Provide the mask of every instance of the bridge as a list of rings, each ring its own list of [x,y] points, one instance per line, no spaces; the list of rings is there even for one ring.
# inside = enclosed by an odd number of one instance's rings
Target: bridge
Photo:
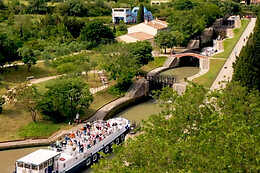
[[[210,66],[210,60],[208,56],[201,55],[197,53],[191,52],[186,52],[188,53],[183,53],[171,55],[168,56],[162,67],[157,68],[151,71],[147,74],[146,78],[149,82],[149,86],[150,90],[159,89],[163,87],[168,86],[172,88],[176,88],[177,87],[182,89],[180,90],[184,90],[184,89],[187,84],[187,82],[182,82],[178,81],[172,77],[166,76],[165,78],[157,75],[163,71],[164,71],[175,67],[188,65],[187,64],[185,63],[190,63],[189,65],[196,66],[198,66],[201,70],[199,74],[197,75],[201,75],[204,74],[209,70]],[[187,78],[189,79],[187,80],[193,80],[191,79]]]
[[[162,67],[157,68],[151,71],[146,75],[149,76],[155,76],[161,72],[171,68],[177,67],[181,65],[184,66],[181,61],[184,57],[192,57],[196,59],[197,59],[197,66],[202,70],[208,70],[210,67],[210,60],[208,56],[201,55],[197,53],[193,53],[188,52],[190,53],[183,53],[171,55],[168,55],[168,57],[164,63]],[[164,55],[158,55],[161,56],[166,56]]]

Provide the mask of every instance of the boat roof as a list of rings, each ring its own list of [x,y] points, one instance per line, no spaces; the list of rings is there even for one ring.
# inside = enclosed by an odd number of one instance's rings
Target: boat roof
[[[50,150],[40,149],[27,155],[17,160],[17,162],[30,163],[30,164],[39,165],[44,162],[60,154],[59,152],[52,151]]]

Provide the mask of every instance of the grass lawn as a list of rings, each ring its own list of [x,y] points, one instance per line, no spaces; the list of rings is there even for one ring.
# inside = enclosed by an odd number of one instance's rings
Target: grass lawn
[[[201,84],[206,87],[209,88],[210,88],[217,76],[224,64],[226,60],[224,59],[227,59],[234,48],[237,42],[241,36],[249,22],[249,20],[241,20],[241,28],[234,29],[234,37],[230,39],[226,39],[224,42],[224,51],[221,53],[214,55],[213,58],[223,58],[223,60],[219,60],[213,59],[210,60],[210,67],[209,72],[193,80],[193,82]]]
[[[224,51],[221,53],[217,54],[212,57],[217,58],[222,58],[227,59],[231,53],[235,46],[237,42],[243,33],[245,29],[250,21],[251,20],[241,20],[241,28],[237,28],[233,30],[234,33],[234,37],[229,39],[224,40],[223,45],[224,43]]]
[[[23,138],[38,137],[42,138],[46,138],[50,136],[55,132],[62,129],[68,129],[72,127],[66,124],[54,124],[50,122],[44,121],[40,121],[35,123],[33,122],[31,122],[25,126],[21,127],[18,131],[18,133],[19,137]],[[35,130],[36,129],[38,130]]]
[[[193,80],[193,82],[200,84],[201,84],[205,87],[210,88],[216,77],[223,65],[224,65],[225,61],[226,60],[219,60],[213,59],[211,60],[210,61],[210,70],[205,74],[204,75]]]
[[[154,61],[149,62],[148,64],[142,67],[141,68],[141,73],[146,74],[150,71],[156,68],[161,67],[164,63],[166,61],[167,57],[154,57]]]
[[[96,74],[94,78],[94,74],[89,74],[88,76],[88,80],[86,80],[86,76],[87,75],[84,75],[82,76],[86,81],[88,84],[90,88],[96,88],[102,86],[102,84],[97,74]],[[53,80],[50,80],[42,82],[35,84],[35,85],[37,88],[39,92],[39,93],[43,94],[46,90],[47,91],[46,85],[53,84],[51,83],[55,82],[56,79],[51,79]]]
[[[37,120],[39,120],[39,125],[37,125],[37,130],[32,131],[33,124],[32,126],[32,120],[28,112],[27,112],[12,104],[8,104],[3,106],[3,111],[0,115],[0,124],[1,122],[0,130],[1,134],[0,137],[0,141],[6,141],[23,139],[26,137],[32,136],[37,137],[45,137],[50,135],[59,129],[67,129],[71,126],[69,126],[65,124],[50,124],[50,122],[41,120],[41,115],[37,116]]]
[[[94,93],[94,99],[89,109],[85,111],[84,116],[81,116],[81,117],[83,120],[86,119],[91,116],[99,109],[106,104],[120,97],[114,94],[110,94],[108,91],[108,87],[107,89],[101,91],[96,93],[95,95]]]
[[[26,77],[30,76],[34,76],[35,79],[44,77],[49,76],[57,75],[58,74],[56,69],[50,68],[46,68],[43,63],[38,63],[37,65],[33,66],[32,67],[29,73],[27,70],[27,67],[24,65],[20,66],[19,65],[17,70],[16,71],[14,67],[10,67],[1,69],[2,71],[2,83],[0,86],[0,93],[1,95],[5,94],[6,90],[6,87],[10,88],[14,86],[27,81],[26,78]]]

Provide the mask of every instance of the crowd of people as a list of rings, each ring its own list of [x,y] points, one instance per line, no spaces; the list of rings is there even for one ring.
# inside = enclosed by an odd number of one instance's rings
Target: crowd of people
[[[81,153],[95,145],[107,137],[114,132],[119,129],[119,126],[117,122],[101,121],[96,121],[92,123],[88,122],[81,130],[77,130],[75,133],[71,131],[70,135],[66,135],[63,140],[59,140],[55,143],[51,143],[51,147],[54,149],[55,147],[58,151],[65,150],[63,151],[68,151],[71,153],[74,151],[79,151],[77,152]]]

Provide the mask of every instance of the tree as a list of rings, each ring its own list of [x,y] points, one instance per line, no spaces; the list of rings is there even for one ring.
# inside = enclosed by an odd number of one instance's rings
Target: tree
[[[3,9],[7,8],[6,7],[3,1],[4,0],[0,0],[0,10]]]
[[[159,100],[164,109],[160,115],[151,115],[148,120],[143,121],[141,127],[141,133],[133,138],[128,139],[125,144],[113,147],[116,158],[108,159],[101,159],[98,164],[93,165],[94,171],[98,173],[121,172],[227,172],[257,172],[259,169],[258,156],[260,151],[259,138],[259,131],[260,109],[259,111],[260,101],[259,92],[253,91],[249,93],[246,89],[236,83],[228,85],[226,89],[207,94],[207,91],[201,86],[192,84],[187,87],[187,89],[183,95],[179,95],[170,88],[165,88],[159,95]]]
[[[47,8],[47,4],[46,0],[29,0],[29,5],[28,9],[29,13],[45,14],[48,10]]]
[[[64,2],[59,4],[57,8],[57,10],[61,15],[66,16],[66,15],[69,16],[75,16],[80,17],[87,16],[88,14],[88,10],[85,2],[81,0],[68,0]]]
[[[3,110],[3,106],[5,103],[5,98],[1,97],[0,100],[0,112],[1,114]]]
[[[132,82],[133,78],[137,73],[140,66],[137,60],[130,55],[133,55],[129,53],[129,50],[127,50],[127,45],[117,44],[113,44],[115,45],[110,45],[106,48],[102,48],[105,53],[103,56],[104,60],[102,66],[106,71],[109,75],[110,79],[116,80],[119,86],[122,88],[128,87]],[[116,51],[113,50],[118,50]]]
[[[166,54],[166,48],[171,48],[175,46],[175,41],[173,36],[171,32],[167,31],[163,31],[159,32],[158,34],[156,34],[155,38],[155,42],[160,48],[164,48]]]
[[[95,76],[96,68],[98,65],[99,64],[95,61],[91,61],[91,67],[93,68],[94,74],[94,78]]]
[[[114,41],[114,34],[111,29],[107,26],[103,24],[103,22],[93,20],[87,23],[86,24],[81,31],[81,33],[79,37],[79,40],[84,41],[90,41],[92,42],[94,47],[98,46],[100,44],[105,44],[110,43]]]
[[[76,114],[76,110],[78,112],[89,108],[90,104],[93,100],[93,97],[89,90],[89,86],[85,83],[81,77],[71,78],[63,77],[58,79],[52,84],[47,86],[48,90],[43,94],[43,98],[40,102],[39,104],[41,109],[45,115],[49,117],[52,121],[59,122],[63,122],[61,121],[67,120],[71,121],[75,114]]]
[[[37,51],[33,51],[28,48],[24,47],[18,49],[19,54],[22,58],[23,63],[27,65],[28,72],[29,72],[31,67],[37,63],[37,56],[39,56],[39,52]]]
[[[87,81],[88,81],[88,73],[91,69],[91,66],[89,62],[84,62],[83,65],[83,70],[84,70],[86,74],[85,73]]]
[[[38,113],[38,107],[37,105],[40,98],[40,95],[37,90],[36,86],[32,85],[34,86],[29,86],[25,88],[25,89],[18,93],[18,98],[17,96],[18,104],[19,106],[23,108],[29,112],[31,116],[33,121],[36,122],[36,117]]]
[[[148,62],[153,61],[153,57],[151,53],[152,53],[152,47],[150,42],[146,41],[137,41],[139,42],[131,43],[128,46],[129,51],[132,55],[131,56],[136,59],[139,64],[144,65],[148,64]]]
[[[260,29],[259,24],[260,26],[260,21],[258,18],[255,26],[253,35],[250,36],[245,47],[243,47],[240,53],[239,58],[238,56],[233,66],[234,70],[233,81],[238,81],[241,85],[246,87],[251,90],[252,89],[256,89],[260,90],[260,77],[259,79],[260,73],[260,52],[259,54],[260,46]]]
[[[144,22],[144,8],[142,2],[139,7],[138,13],[137,16],[137,23],[141,23]]]
[[[14,41],[9,38],[8,38],[7,34],[4,34],[0,33],[0,66],[4,66],[6,63],[10,63],[14,61],[15,58],[13,57],[16,57],[16,51],[14,45]]]

